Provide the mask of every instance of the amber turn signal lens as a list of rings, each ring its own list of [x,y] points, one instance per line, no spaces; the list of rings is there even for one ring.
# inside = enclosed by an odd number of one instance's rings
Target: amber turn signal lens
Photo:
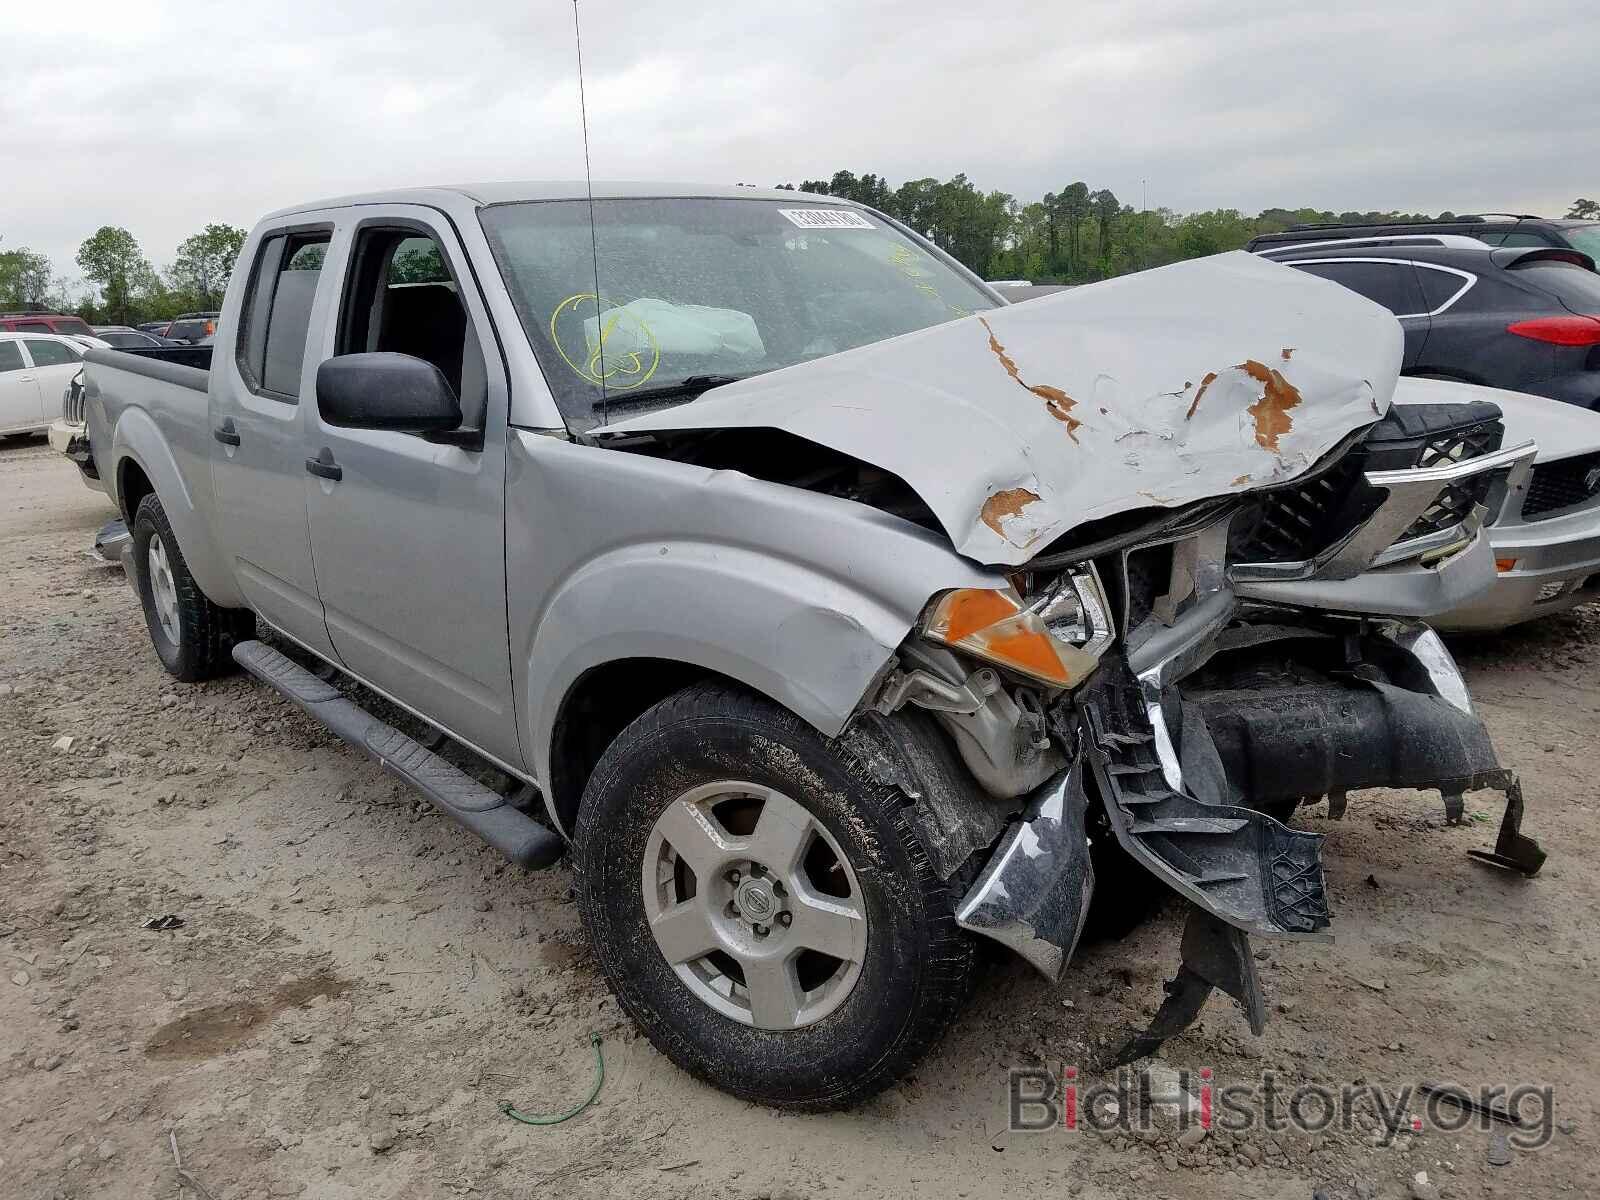
[[[1518,560],[1514,558],[1496,558],[1495,563],[1497,572],[1503,573],[1511,571],[1515,569]]]
[[[937,602],[924,630],[928,637],[1056,687],[1067,687],[1081,678],[1081,672],[1075,675],[1063,658],[1063,650],[1070,652],[1075,648],[1059,646],[1036,614],[1025,611],[1020,598],[1012,589],[962,589],[947,593]]]

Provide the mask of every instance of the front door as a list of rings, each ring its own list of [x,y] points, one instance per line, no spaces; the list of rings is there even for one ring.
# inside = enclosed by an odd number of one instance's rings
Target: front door
[[[507,390],[491,327],[461,250],[448,224],[429,208],[362,209],[362,220],[340,242],[350,248],[337,269],[345,282],[337,327],[324,355],[389,351],[421,358],[437,366],[461,399],[463,427],[446,438],[329,425],[312,405],[302,455],[324,464],[320,474],[304,474],[316,575],[330,638],[341,660],[358,676],[501,762],[522,769],[509,672],[504,557],[504,485]]]
[[[38,424],[47,424],[55,416],[60,416],[62,396],[74,375],[82,368],[82,348],[64,338],[53,336],[23,339],[21,349],[32,360],[32,369],[25,373],[33,377],[39,400]]]
[[[307,334],[325,323],[323,292],[337,289],[323,284],[322,265],[331,241],[330,224],[269,231],[255,244],[249,286],[238,320],[235,355],[213,358],[211,419],[213,483],[222,544],[235,559],[235,575],[250,606],[271,625],[319,653],[333,655],[318,596],[307,524],[302,406],[315,400],[305,381],[314,378],[314,361],[307,367]]]
[[[42,421],[43,410],[40,392],[32,366],[24,356],[19,339],[0,339],[0,433],[35,429]]]

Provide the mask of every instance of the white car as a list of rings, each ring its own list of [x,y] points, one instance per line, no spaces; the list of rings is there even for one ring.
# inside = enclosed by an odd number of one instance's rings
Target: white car
[[[57,413],[59,400],[72,377],[78,371],[86,348],[82,340],[64,335],[0,332],[0,436],[45,431]]]
[[[1498,573],[1497,585],[1460,608],[1427,618],[1439,630],[1487,633],[1600,598],[1600,413],[1540,396],[1443,380],[1404,377],[1395,391],[1395,402],[1437,404],[1489,401],[1501,408],[1506,447],[1533,440],[1539,447],[1526,487],[1508,497],[1488,531]]]

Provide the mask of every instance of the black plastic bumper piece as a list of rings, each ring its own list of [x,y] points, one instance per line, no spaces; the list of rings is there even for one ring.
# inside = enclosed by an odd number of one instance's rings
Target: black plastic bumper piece
[[[1079,700],[1087,751],[1108,820],[1122,848],[1197,908],[1246,933],[1328,940],[1324,931],[1330,922],[1321,859],[1321,835],[1290,828],[1250,807],[1204,801],[1186,789],[1175,789],[1166,782],[1155,733],[1138,686],[1125,665],[1103,662],[1100,672]]]
[[[521,867],[534,870],[553,864],[565,849],[563,839],[448,762],[343,696],[336,688],[276,650],[258,641],[246,641],[234,646],[233,657],[248,672],[268,684],[344,740],[368,753],[387,771],[415,787],[441,811]]]
[[[1296,685],[1283,681],[1266,688],[1231,687],[1195,692],[1185,689],[1185,699],[1199,704],[1233,789],[1247,804],[1260,805],[1370,787],[1436,788],[1457,793],[1495,784],[1486,781],[1502,772],[1483,721],[1439,698],[1379,682],[1317,679]]]

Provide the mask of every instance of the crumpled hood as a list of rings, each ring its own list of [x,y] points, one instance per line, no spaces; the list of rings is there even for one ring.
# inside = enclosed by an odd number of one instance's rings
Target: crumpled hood
[[[692,403],[604,426],[598,433],[764,427],[779,429],[892,472],[906,482],[933,511],[958,552],[983,564],[1020,565],[1075,526],[1132,509],[1175,506],[1284,481],[1306,470],[1346,435],[1387,411],[1401,365],[1402,331],[1390,312],[1339,286],[1241,251],[1161,268],[994,310],[719,387]]]

